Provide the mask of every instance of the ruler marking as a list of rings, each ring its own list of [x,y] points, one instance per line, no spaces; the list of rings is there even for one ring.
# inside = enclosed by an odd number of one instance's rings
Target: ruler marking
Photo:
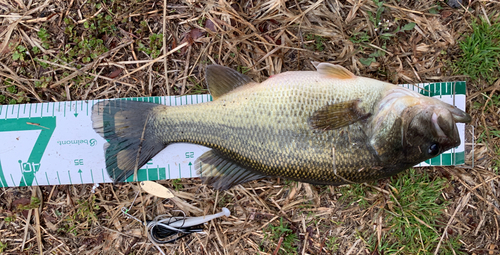
[[[169,179],[171,179],[170,170],[170,164],[166,165],[168,166],[168,173]]]
[[[102,174],[103,182],[105,182],[105,178],[104,171],[105,170],[101,169]]]
[[[11,115],[15,114],[14,113],[15,105],[12,105]]]
[[[62,116],[66,117],[66,102],[64,102],[64,115]]]
[[[26,106],[26,104],[24,104],[23,115],[25,114]]]
[[[75,104],[75,110],[74,108],[75,112],[73,115],[76,117],[77,117],[78,111],[78,106],[77,108],[78,101],[76,101]],[[70,113],[71,111],[71,102],[70,104]]]
[[[2,187],[8,187],[8,185],[3,182],[1,177],[0,180],[0,181],[2,185]]]
[[[68,174],[70,183],[72,186],[72,181],[69,169],[68,172]]]
[[[9,105],[8,105],[4,108],[6,108],[5,115],[5,119],[7,119],[8,111],[8,109]]]
[[[18,107],[17,114],[17,119],[19,119],[20,109],[20,105],[18,105],[17,109]]]
[[[158,164],[156,170],[157,168],[157,180],[160,180],[160,169]]]
[[[48,185],[51,185],[48,177],[47,172],[45,172],[45,174]]]
[[[13,184],[13,186],[17,186],[12,176],[12,174],[10,174],[11,179]]]
[[[19,163],[21,167],[21,171],[20,169],[21,175],[21,182],[24,182],[25,186],[28,186],[26,181],[24,177],[22,165],[21,164],[22,161],[21,160],[18,161]],[[20,184],[19,187],[21,184],[20,182]],[[20,163],[19,161],[20,161],[21,161]]]
[[[43,102],[41,105],[41,112],[40,110],[41,116],[40,117],[44,116],[43,115]]]
[[[91,173],[91,174],[92,183],[96,183],[94,181],[93,175],[93,173],[92,169],[90,169]]]
[[[180,176],[182,176],[181,171],[181,166],[179,163],[179,178],[183,178]]]
[[[56,172],[57,174],[57,178],[58,180],[60,186],[61,184],[61,183],[58,171]]]
[[[40,186],[37,180],[36,175],[34,175],[34,179],[38,187],[39,186]]]
[[[86,116],[88,116],[89,104],[88,100],[87,102],[86,112]]]

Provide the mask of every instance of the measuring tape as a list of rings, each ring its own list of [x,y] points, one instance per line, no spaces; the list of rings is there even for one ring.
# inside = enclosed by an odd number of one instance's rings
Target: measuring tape
[[[93,130],[91,118],[92,106],[101,100],[88,100],[14,105],[0,105],[0,187],[98,183],[113,182],[108,175],[106,169],[104,147],[106,141]],[[138,170],[137,181],[189,178],[198,176],[193,166],[195,159],[210,149],[203,146],[188,144],[171,144]],[[428,96],[436,97],[465,111],[465,82],[445,82],[439,83],[408,85],[400,85]],[[464,123],[457,124],[462,144],[459,146],[417,166],[446,165],[458,165],[464,163],[465,153],[464,147],[465,127]],[[172,106],[208,102],[212,100],[211,95],[190,95],[185,96],[130,98],[124,100],[144,101]],[[132,181],[133,175],[126,180]]]

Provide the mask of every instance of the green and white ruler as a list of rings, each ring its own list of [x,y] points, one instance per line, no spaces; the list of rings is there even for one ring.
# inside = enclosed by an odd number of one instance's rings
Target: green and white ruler
[[[91,119],[91,108],[98,100],[57,102],[15,105],[0,105],[0,187],[69,184],[102,183],[112,182],[105,169],[104,146],[106,141],[93,130]],[[138,181],[171,179],[197,177],[193,165],[196,158],[210,149],[202,146],[190,144],[172,144],[158,154],[138,171]],[[440,83],[407,85],[401,85],[423,94],[436,97],[465,111],[465,82]],[[456,165],[464,163],[464,134],[465,126],[462,122],[458,126],[462,143],[459,147],[453,149],[435,158],[422,163],[418,166],[439,165]],[[210,95],[189,95],[191,96],[130,98],[125,100],[144,101],[173,106],[206,102],[213,100]],[[126,181],[132,181],[132,176]]]

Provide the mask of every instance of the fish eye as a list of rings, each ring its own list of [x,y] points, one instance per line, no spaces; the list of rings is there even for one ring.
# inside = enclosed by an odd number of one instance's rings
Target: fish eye
[[[440,148],[439,149],[439,144],[435,143],[434,143],[430,145],[428,150],[428,154],[432,156],[436,156],[439,152]]]

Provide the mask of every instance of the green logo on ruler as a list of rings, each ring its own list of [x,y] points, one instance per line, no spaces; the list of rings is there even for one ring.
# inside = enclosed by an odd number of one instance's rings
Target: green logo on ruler
[[[56,117],[34,117],[30,118],[8,119],[0,120],[0,132],[24,131],[35,130],[39,130],[41,131],[26,163],[21,160],[18,160],[19,166],[19,171],[21,171],[23,177],[18,186],[31,186],[35,177],[35,173],[40,169],[40,162],[45,150],[54,131],[56,126]],[[3,171],[1,161],[0,164],[0,185],[3,187],[7,187],[6,178]],[[14,182],[13,178],[11,182]]]

